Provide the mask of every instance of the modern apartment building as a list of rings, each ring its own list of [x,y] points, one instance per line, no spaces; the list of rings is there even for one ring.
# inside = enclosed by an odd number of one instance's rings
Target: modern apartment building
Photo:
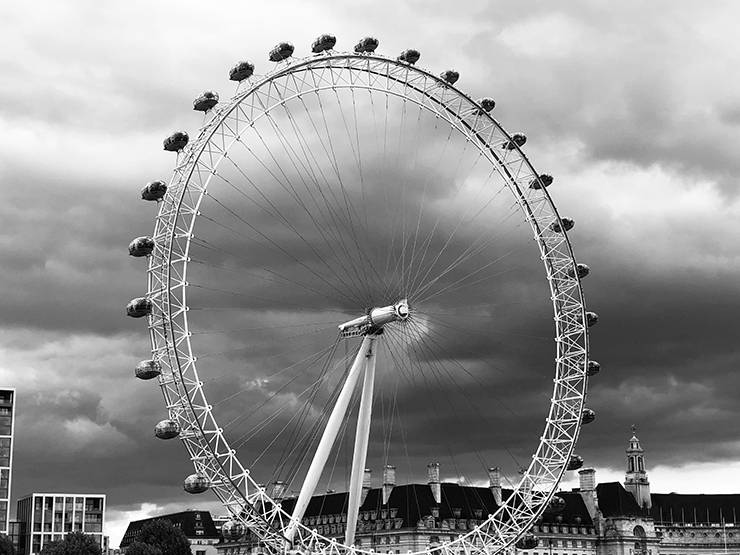
[[[12,458],[14,435],[15,399],[15,388],[0,388],[0,534],[8,534],[9,530],[12,465]]]
[[[53,493],[34,493],[17,500],[17,520],[24,523],[20,545],[19,555],[36,555],[41,551],[46,543],[62,539],[67,532],[80,531],[93,536],[99,541],[101,548],[105,547],[104,526],[106,498],[105,494]]]

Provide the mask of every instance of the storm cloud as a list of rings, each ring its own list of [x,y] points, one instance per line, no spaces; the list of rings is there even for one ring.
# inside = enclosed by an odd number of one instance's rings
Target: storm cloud
[[[579,260],[592,266],[585,284],[588,305],[602,317],[591,338],[592,353],[604,370],[592,380],[587,404],[598,412],[597,422],[584,429],[578,449],[590,466],[619,471],[630,424],[638,424],[649,463],[670,473],[687,465],[736,464],[740,451],[736,430],[739,353],[736,346],[740,263],[737,143],[740,138],[740,82],[731,75],[740,55],[734,29],[739,7],[729,2],[716,2],[710,10],[696,2],[572,2],[556,4],[534,1],[510,3],[470,2],[464,10],[444,2],[282,3],[279,9],[263,3],[224,2],[211,11],[196,3],[59,4],[3,5],[0,16],[5,23],[0,54],[1,187],[0,220],[0,375],[3,383],[19,388],[13,496],[45,490],[108,492],[110,508],[122,519],[140,510],[189,505],[178,484],[190,469],[180,444],[154,441],[151,428],[164,414],[159,391],[133,379],[133,366],[149,352],[144,326],[123,316],[125,303],[145,288],[144,265],[125,254],[132,237],[151,233],[155,207],[138,199],[144,182],[169,176],[175,157],[161,151],[161,140],[176,127],[195,132],[203,118],[189,104],[205,87],[229,93],[226,72],[237,59],[251,59],[265,72],[267,50],[279,40],[291,40],[303,56],[314,36],[327,31],[337,34],[340,49],[349,49],[359,37],[374,33],[389,56],[413,46],[423,53],[419,64],[435,73],[454,67],[462,74],[458,85],[474,97],[491,96],[498,102],[494,114],[509,131],[525,130],[529,139],[525,149],[539,171],[556,176],[551,190],[561,214],[577,220],[571,236]],[[518,371],[552,349],[546,302],[542,314],[506,312],[507,332],[536,332],[523,343],[469,336],[464,343],[445,346],[474,370],[496,368],[496,386],[509,393],[494,401],[473,382],[458,379],[465,394],[486,412],[486,428],[463,419],[466,441],[503,443],[525,458],[542,420],[548,388]],[[262,303],[247,303],[233,321],[200,319],[203,328],[220,324],[251,329],[249,340],[233,334],[209,345],[215,352],[248,348],[250,356],[230,355],[207,387],[214,400],[226,399],[235,389],[245,393],[218,407],[227,421],[244,411],[244,405],[279,384],[253,380],[295,359],[271,357],[275,344],[294,336],[286,324],[331,325],[352,313],[346,303],[315,300],[308,313],[294,309],[311,298],[299,289],[277,299],[261,286]],[[464,450],[457,419],[430,412],[427,389],[399,391],[407,413],[409,478],[421,473],[440,432],[452,448]],[[514,276],[501,278],[501,292],[526,299],[530,290]],[[318,348],[319,339],[296,339],[295,348]],[[448,478],[474,471],[446,466],[441,473]],[[524,420],[532,433],[518,434],[515,425]],[[706,491],[723,491],[720,484],[706,484]],[[257,272],[263,264],[236,267]],[[292,243],[301,259],[311,258]]]

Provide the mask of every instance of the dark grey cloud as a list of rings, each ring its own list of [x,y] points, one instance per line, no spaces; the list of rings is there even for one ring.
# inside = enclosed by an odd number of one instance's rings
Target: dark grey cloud
[[[718,4],[712,12],[691,3],[571,3],[559,6],[534,1],[495,6],[480,2],[463,12],[449,3],[410,2],[398,7],[356,2],[327,10],[319,4],[292,6],[294,20],[276,19],[270,8],[232,3],[205,14],[198,5],[102,7],[92,2],[70,9],[49,3],[46,10],[2,9],[13,46],[1,52],[0,118],[7,131],[2,141],[0,235],[3,378],[20,389],[14,493],[46,489],[107,490],[112,508],[130,511],[143,501],[193,503],[180,494],[179,482],[190,471],[180,444],[154,440],[151,427],[165,414],[156,387],[133,380],[132,366],[149,350],[143,326],[123,316],[125,301],[144,292],[144,262],[125,256],[128,240],[151,232],[154,207],[137,199],[144,182],[169,175],[174,158],[161,151],[161,139],[175,127],[194,132],[203,119],[189,108],[191,99],[206,87],[230,95],[226,72],[236,59],[251,57],[264,72],[266,51],[278,40],[292,39],[301,55],[316,33],[334,31],[346,49],[362,34],[376,33],[386,54],[414,46],[422,51],[421,64],[436,73],[451,66],[461,71],[460,87],[475,97],[491,94],[498,102],[495,113],[508,129],[528,132],[527,150],[539,169],[556,175],[552,191],[562,213],[576,218],[572,239],[579,257],[593,268],[585,283],[589,306],[602,316],[591,336],[594,357],[603,363],[603,372],[592,379],[588,404],[597,410],[598,421],[584,429],[579,449],[591,465],[618,468],[629,424],[639,423],[650,464],[669,465],[738,459],[736,402],[738,356],[733,333],[739,304],[736,188],[737,84],[727,73],[737,62],[728,25],[736,19],[732,3]],[[445,474],[480,478],[482,458],[513,473],[538,437],[548,397],[552,333],[546,302],[526,311],[545,284],[525,250],[507,262],[511,271],[496,278],[494,293],[477,290],[493,308],[501,327],[459,335],[438,333],[434,349],[461,357],[477,381],[450,368],[399,381],[398,398],[404,409],[405,455],[396,463],[405,478],[421,477],[430,454],[446,443],[456,455],[438,453]],[[215,354],[204,378],[213,403],[241,392],[216,408],[228,422],[285,383],[259,380],[326,344],[338,319],[354,316],[355,306],[336,296],[295,262],[252,244],[254,257],[218,255],[241,273],[278,269],[325,294],[316,298],[300,287],[278,288],[274,281],[254,280],[230,313],[193,313],[193,322],[203,329],[228,328],[235,331],[197,344]],[[302,263],[315,264],[315,252],[253,210],[254,221],[269,228]],[[246,286],[238,276],[193,272],[225,289]],[[425,194],[442,199],[454,171],[439,174]],[[482,308],[462,291],[450,298],[474,314]],[[241,241],[222,233],[223,247],[240,255]],[[424,190],[423,181],[406,167],[409,190]],[[378,244],[394,213],[389,209],[375,231]],[[203,290],[198,300],[225,303],[225,296]],[[474,329],[477,319],[447,319],[445,323]],[[239,439],[250,427],[238,421],[228,437]],[[395,374],[379,380],[380,391],[393,391]],[[336,484],[342,482],[345,450],[338,454]],[[382,440],[370,448],[375,461],[384,459]],[[267,475],[280,451],[274,450],[262,463]]]

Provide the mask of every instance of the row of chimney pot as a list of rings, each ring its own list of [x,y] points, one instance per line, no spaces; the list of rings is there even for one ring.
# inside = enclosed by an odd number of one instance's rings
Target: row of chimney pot
[[[440,464],[436,462],[427,464],[427,483],[431,488],[436,503],[441,504]],[[396,484],[396,467],[392,465],[386,465],[383,470],[382,493],[384,506],[388,501],[391,493]],[[488,468],[489,487],[493,493],[496,504],[500,505],[502,501],[501,475],[499,467]],[[579,471],[580,485],[580,492],[594,491],[596,485],[595,470],[588,468]],[[274,481],[269,495],[276,500],[280,500],[286,497],[286,484],[282,481]],[[362,484],[362,503],[372,487],[372,473],[371,469],[365,469]]]

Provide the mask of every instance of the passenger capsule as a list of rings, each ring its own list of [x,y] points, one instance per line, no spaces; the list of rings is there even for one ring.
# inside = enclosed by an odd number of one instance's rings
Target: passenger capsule
[[[165,182],[157,180],[148,183],[141,191],[141,199],[149,201],[157,201],[161,199],[165,196],[167,189],[167,185]]]
[[[546,510],[550,513],[561,513],[565,509],[566,503],[565,498],[555,495],[549,502]]]
[[[457,82],[459,78],[459,73],[454,70],[446,70],[440,74],[440,78],[446,82],[451,85]]]
[[[188,134],[184,132],[177,131],[172,134],[164,140],[163,144],[164,146],[164,150],[172,152],[177,152],[181,150],[188,144],[189,138]]]
[[[588,361],[587,370],[587,376],[591,377],[599,373],[600,369],[601,366],[599,362],[593,360],[589,360],[591,361]]]
[[[126,308],[127,315],[134,318],[140,318],[149,315],[152,310],[152,302],[146,297],[133,298],[127,305]]]
[[[550,227],[551,230],[557,233],[564,231],[569,231],[574,227],[575,223],[573,219],[569,218],[560,218],[560,221],[556,221],[551,224]]]
[[[194,494],[199,494],[204,492],[208,490],[210,486],[207,477],[201,474],[198,473],[189,475],[184,481],[183,486],[184,490],[189,493]]]
[[[235,520],[230,520],[225,522],[222,526],[221,531],[223,537],[228,540],[236,540],[243,536],[246,532],[246,528],[242,522]]]
[[[193,102],[193,109],[197,111],[201,111],[205,112],[211,109],[218,103],[219,99],[219,94],[213,91],[206,90],[197,98]]]
[[[527,139],[525,135],[521,133],[516,133],[511,136],[511,139],[506,141],[501,147],[505,149],[510,151],[522,146],[526,143]]]
[[[583,425],[591,423],[595,420],[596,414],[594,410],[587,408],[583,408],[581,415],[581,424]]]
[[[420,58],[420,51],[413,49],[406,49],[396,58],[400,61],[405,62],[412,65],[416,63]]]
[[[537,178],[535,178],[530,182],[529,187],[532,189],[538,190],[547,187],[552,184],[553,180],[553,176],[546,174],[542,174]]]
[[[480,99],[479,98],[478,103],[485,112],[490,112],[494,109],[495,105],[495,100],[489,97],[484,97]]]
[[[180,433],[180,425],[174,420],[166,419],[159,422],[155,427],[155,436],[160,439],[165,439],[163,440],[171,439],[177,437]]]
[[[567,464],[566,469],[569,471],[576,470],[582,467],[584,463],[584,458],[579,455],[573,454]]]
[[[538,546],[539,542],[538,538],[532,534],[526,534],[519,539],[516,543],[517,549],[526,550],[530,550],[535,548]]]
[[[579,279],[582,279],[589,275],[590,271],[590,267],[586,264],[578,263],[575,268],[570,267],[567,272],[570,277],[573,278],[577,275]]]
[[[293,55],[294,50],[294,46],[287,42],[280,42],[274,47],[270,50],[269,56],[269,60],[273,62],[277,62],[282,61],[288,58]]]
[[[161,373],[161,366],[159,362],[155,360],[144,360],[139,362],[135,368],[135,373],[136,377],[142,380],[149,380],[158,377]]]
[[[234,81],[240,82],[252,76],[254,72],[254,66],[251,62],[245,61],[240,61],[232,67],[229,72],[229,80]]]
[[[135,239],[128,245],[129,256],[142,257],[150,255],[154,249],[155,243],[151,237],[143,236]]]
[[[590,312],[586,312],[586,314],[587,326],[590,327],[594,326],[598,321],[599,317],[597,313],[588,311]]]
[[[313,53],[318,53],[333,49],[336,43],[336,36],[329,34],[322,34],[313,41],[311,48]]]
[[[357,53],[372,53],[376,50],[379,45],[378,39],[373,37],[368,36],[362,39],[355,45],[354,50]]]

